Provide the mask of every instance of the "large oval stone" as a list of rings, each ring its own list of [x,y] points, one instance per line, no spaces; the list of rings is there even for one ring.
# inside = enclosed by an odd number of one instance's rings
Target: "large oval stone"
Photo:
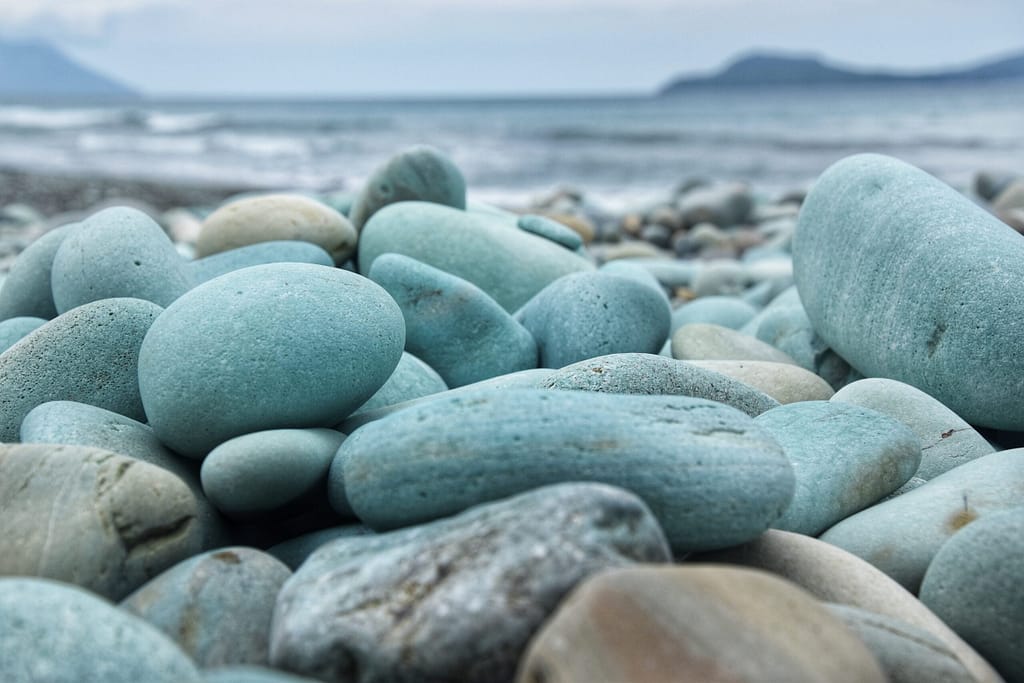
[[[51,284],[51,275],[54,256],[62,243],[80,224],[72,223],[55,228],[41,236],[20,253],[0,287],[0,320],[24,316],[51,319],[58,315],[53,299]]]
[[[830,167],[817,181],[802,206],[793,248],[796,285],[814,327],[831,347],[865,375],[897,379],[925,391],[972,424],[1024,431],[1024,354],[1019,345],[1021,316],[1024,311],[1024,237],[948,186],[917,168],[888,157],[866,154],[847,158]]]
[[[242,434],[276,428],[333,426],[363,403],[384,384],[398,363],[404,344],[404,324],[398,304],[381,288],[367,279],[347,271],[310,264],[271,264],[234,271],[198,286],[179,299],[158,318],[144,340],[139,355],[139,387],[151,426],[163,442],[182,454],[200,458],[221,442]]]

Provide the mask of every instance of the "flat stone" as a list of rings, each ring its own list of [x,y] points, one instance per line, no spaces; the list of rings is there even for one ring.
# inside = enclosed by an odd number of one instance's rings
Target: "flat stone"
[[[583,245],[584,241],[580,233],[568,227],[562,223],[542,215],[528,214],[518,217],[517,226],[521,229],[532,234],[542,237],[573,251],[580,249]]]
[[[0,320],[0,353],[5,351],[33,331],[47,322],[47,319],[34,317],[22,316]]]
[[[216,277],[242,268],[273,263],[308,263],[329,266],[335,266],[332,256],[323,248],[310,242],[294,240],[277,240],[257,243],[220,252],[185,263],[190,279],[196,284],[200,284]]]
[[[122,601],[119,607],[157,627],[177,643],[200,667],[207,668],[246,664],[258,665],[267,663],[271,617],[279,590],[292,572],[274,557],[252,548],[228,547],[195,556],[172,567],[149,581]]]
[[[1024,354],[1012,352],[1020,335],[1019,314],[1024,296],[1024,239],[1012,229],[939,180],[907,164],[885,156],[867,154],[850,157],[835,164],[818,179],[802,207],[793,248],[796,283],[808,315],[819,335],[841,356],[867,376],[892,378],[919,388],[974,425],[1024,431],[1024,402],[1020,402]]]
[[[607,571],[582,583],[537,634],[522,662],[517,681],[558,683],[630,681],[636,683],[691,680],[723,683],[848,681],[862,683],[888,680],[870,650],[821,604],[797,586],[765,572],[735,567],[708,566],[640,567]]]
[[[437,371],[411,353],[403,352],[398,364],[392,374],[381,388],[356,411],[354,415],[445,391],[449,388]]]
[[[80,683],[86,681],[103,681],[109,683],[199,683],[203,680],[191,660],[162,633],[142,620],[126,613],[88,591],[57,582],[30,578],[0,578],[0,611],[4,616],[4,628],[0,629],[0,679],[12,683],[43,681],[47,683]]]
[[[51,578],[79,585],[116,601],[164,569],[199,551],[202,539],[196,520],[196,501],[186,485],[173,474],[149,464],[96,448],[33,444],[0,444],[0,509],[4,510],[4,533],[0,540],[0,575],[18,575]]]
[[[766,343],[746,334],[718,325],[703,323],[692,323],[681,326],[673,333],[671,339],[671,348],[673,357],[680,360],[716,360],[781,362],[796,365],[795,361],[785,353]]]
[[[343,510],[343,500],[363,522],[378,530],[420,523],[543,485],[582,479],[620,486],[641,496],[658,518],[675,552],[723,547],[749,540],[771,525],[788,505],[795,485],[791,467],[777,443],[740,411],[719,403],[686,397],[645,396],[531,389],[510,389],[502,391],[482,390],[423,403],[361,427],[341,446],[333,464],[328,486],[334,508]],[[437,440],[438,424],[447,424],[444,440]]]
[[[0,320],[24,316],[51,319],[58,315],[53,299],[51,284],[51,273],[54,256],[62,243],[79,224],[73,223],[55,228],[42,235],[20,253],[12,265],[10,270],[0,287]]]
[[[734,296],[706,296],[686,303],[673,311],[671,328],[673,332],[683,325],[691,323],[710,323],[738,330],[756,315],[757,311],[752,305]]]
[[[829,400],[834,393],[831,387],[822,378],[800,367],[787,363],[768,361],[695,360],[687,362],[695,366],[726,375],[752,386],[783,404],[793,403],[802,401]]]
[[[426,680],[463,681],[510,681],[529,639],[577,582],[598,571],[639,562],[665,562],[671,559],[664,538],[649,510],[638,498],[620,489],[591,483],[576,483],[537,489],[503,501],[476,507],[452,518],[389,534],[335,540],[316,551],[285,585],[279,596],[272,627],[271,661],[274,666],[327,681],[410,683]]]

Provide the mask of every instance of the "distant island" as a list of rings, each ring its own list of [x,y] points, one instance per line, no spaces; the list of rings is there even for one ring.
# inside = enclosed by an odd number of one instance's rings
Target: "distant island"
[[[982,64],[974,67],[955,70],[915,73],[903,73],[884,71],[871,71],[830,64],[818,56],[792,55],[767,52],[754,52],[737,59],[719,71],[709,75],[676,78],[659,91],[659,95],[674,95],[700,88],[741,88],[763,86],[810,86],[864,84],[900,84],[989,81],[1007,79],[1024,79],[1024,53]]]
[[[140,95],[130,88],[79,64],[51,45],[42,41],[0,41],[0,99],[8,100],[26,98],[34,99],[99,98],[135,99]]]

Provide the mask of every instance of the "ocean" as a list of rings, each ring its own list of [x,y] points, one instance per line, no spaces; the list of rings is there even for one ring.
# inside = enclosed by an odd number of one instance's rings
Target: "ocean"
[[[228,183],[299,189],[353,189],[395,151],[420,142],[434,145],[450,155],[466,176],[472,197],[515,205],[562,186],[578,187],[607,204],[626,208],[663,195],[692,176],[749,183],[766,195],[806,187],[831,163],[849,154],[868,151],[894,155],[921,167],[959,188],[967,187],[978,169],[1024,172],[1024,80],[1001,83],[700,91],[677,97],[628,97],[343,101],[278,100],[242,101],[159,100],[104,104],[0,103],[0,166],[27,170],[67,172],[149,179]]]

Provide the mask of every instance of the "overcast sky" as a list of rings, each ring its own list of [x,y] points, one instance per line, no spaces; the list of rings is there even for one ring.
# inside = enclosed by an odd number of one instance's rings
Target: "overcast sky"
[[[49,38],[76,58],[150,94],[251,95],[261,94],[346,96],[379,95],[641,92],[654,89],[677,73],[712,69],[741,51],[757,47],[820,53],[844,63],[914,69],[961,64],[1024,49],[1024,0],[0,0],[0,35]]]

